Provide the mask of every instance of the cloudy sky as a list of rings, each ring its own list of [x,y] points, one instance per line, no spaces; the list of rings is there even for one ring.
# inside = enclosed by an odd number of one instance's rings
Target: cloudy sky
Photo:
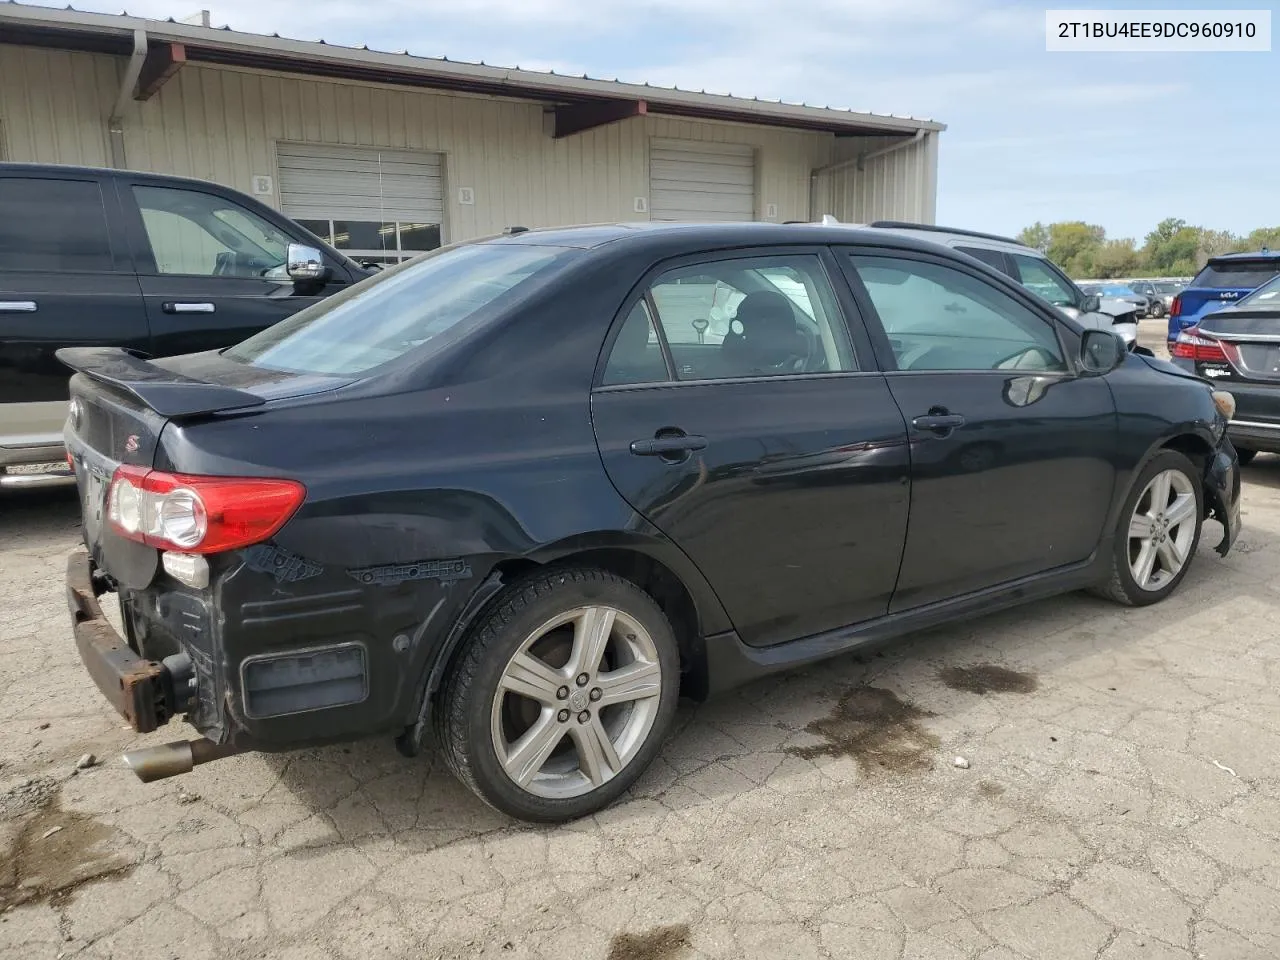
[[[1280,192],[1274,185],[1280,133],[1271,108],[1280,72],[1280,53],[1222,54],[1050,54],[1045,51],[1045,8],[1072,5],[1019,0],[443,0],[205,0],[215,23],[247,31],[508,65],[931,118],[948,123],[940,149],[939,222],[1010,233],[1036,220],[1082,219],[1105,226],[1111,236],[1141,237],[1162,217],[1175,216],[1219,230],[1280,225]],[[1271,2],[1094,0],[1076,6],[1122,9],[1265,7]],[[130,14],[182,18],[198,10],[199,0],[126,0]],[[122,0],[74,0],[76,8],[119,13]]]

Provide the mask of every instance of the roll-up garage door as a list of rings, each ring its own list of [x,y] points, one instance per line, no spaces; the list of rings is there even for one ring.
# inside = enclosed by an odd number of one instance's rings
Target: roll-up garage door
[[[282,211],[345,252],[359,259],[391,263],[440,246],[444,204],[442,158],[437,154],[411,151],[280,143],[277,148]]]
[[[650,149],[650,216],[652,220],[723,221],[749,221],[755,219],[755,156],[753,146],[693,141],[654,140]]]

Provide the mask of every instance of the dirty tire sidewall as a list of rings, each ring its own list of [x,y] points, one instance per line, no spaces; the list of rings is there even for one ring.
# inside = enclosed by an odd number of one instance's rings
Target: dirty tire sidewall
[[[671,626],[657,603],[634,583],[594,567],[541,571],[511,585],[475,624],[445,679],[434,714],[436,735],[446,762],[459,779],[492,807],[509,816],[536,822],[563,822],[589,815],[611,804],[635,782],[659,752],[674,715],[679,697],[680,653]],[[568,799],[542,798],[519,788],[507,775],[495,753],[490,736],[490,708],[503,671],[518,646],[541,624],[568,609],[594,603],[606,604],[627,612],[644,626],[656,645],[663,678],[657,714],[646,741],[631,762],[609,782],[585,795]]]
[[[1109,598],[1128,606],[1144,606],[1159,602],[1176,590],[1194,562],[1202,531],[1204,508],[1204,494],[1201,477],[1193,462],[1182,453],[1172,450],[1163,450],[1150,460],[1138,475],[1123,506],[1115,533],[1112,568],[1110,578],[1101,588],[1100,592]],[[1172,580],[1157,591],[1143,590],[1138,586],[1130,568],[1128,552],[1128,529],[1134,509],[1150,481],[1158,474],[1169,469],[1180,469],[1190,480],[1197,506],[1194,535],[1186,562]]]

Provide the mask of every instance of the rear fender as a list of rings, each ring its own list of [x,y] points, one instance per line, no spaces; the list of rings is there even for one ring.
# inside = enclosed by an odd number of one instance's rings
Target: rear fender
[[[417,755],[429,718],[429,711],[449,666],[473,625],[505,589],[532,569],[571,561],[575,557],[605,550],[629,552],[648,557],[669,570],[682,584],[692,601],[696,619],[695,634],[699,638],[732,629],[732,625],[722,604],[701,572],[682,550],[651,527],[651,532],[601,531],[576,535],[538,548],[526,556],[509,558],[498,562],[472,594],[454,621],[445,640],[418,681],[417,719],[397,740],[397,747],[408,756]]]

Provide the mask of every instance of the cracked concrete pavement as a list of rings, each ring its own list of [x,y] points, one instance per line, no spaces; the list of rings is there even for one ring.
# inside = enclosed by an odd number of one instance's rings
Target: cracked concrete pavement
[[[143,786],[118,761],[123,748],[183,736],[181,726],[136,738],[106,706],[76,658],[63,599],[63,560],[77,543],[75,500],[64,496],[5,497],[0,508],[0,893],[0,958],[271,958],[281,960],[465,957],[613,960],[853,957],[872,960],[1270,960],[1280,955],[1280,479],[1280,458],[1262,457],[1246,473],[1243,537],[1228,559],[1216,558],[1214,523],[1180,592],[1160,606],[1134,611],[1076,594],[916,636],[871,655],[848,657],[749,687],[696,708],[686,704],[659,759],[623,803],[589,820],[553,829],[516,824],[487,809],[429,756],[407,761],[381,740],[288,755],[232,757],[171,780]],[[102,762],[74,773],[87,752]]]

